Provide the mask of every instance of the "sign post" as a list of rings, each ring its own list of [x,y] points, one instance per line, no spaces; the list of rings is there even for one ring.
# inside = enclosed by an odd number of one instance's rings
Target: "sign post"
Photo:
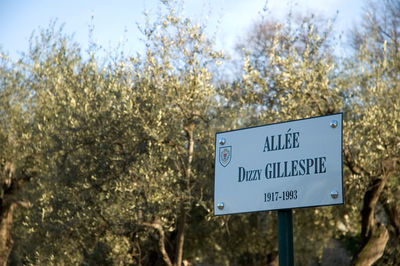
[[[293,230],[292,213],[292,209],[287,209],[283,210],[278,210],[278,239],[279,261],[279,266],[294,266],[293,238]]]
[[[280,265],[293,265],[293,246],[292,209],[297,208],[336,205],[343,204],[342,147],[342,113],[338,114],[316,117],[273,124],[230,131],[216,133],[215,146],[214,210],[214,215],[223,215],[261,211],[278,210]]]

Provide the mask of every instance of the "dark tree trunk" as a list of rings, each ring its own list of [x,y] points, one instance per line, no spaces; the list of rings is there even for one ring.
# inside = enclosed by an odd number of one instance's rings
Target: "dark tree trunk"
[[[362,238],[364,242],[367,242],[369,238],[376,223],[375,215],[374,214],[376,205],[384,187],[386,182],[386,178],[378,178],[380,179],[375,179],[369,187],[364,196],[363,207],[361,212],[362,218]]]
[[[0,220],[1,218],[0,225],[0,266],[6,266],[10,254],[13,247],[13,241],[11,233],[12,226],[13,220],[14,208],[15,210],[16,205],[15,203],[5,204],[2,201]]]
[[[361,212],[362,224],[362,230],[361,234],[362,240],[362,247],[353,260],[353,264],[359,266],[368,266],[374,263],[382,256],[389,238],[389,234],[384,224],[377,223],[375,216],[375,208],[387,180],[387,175],[385,175],[381,178],[375,179],[370,185],[364,196],[363,207]]]
[[[7,265],[8,258],[11,252],[13,245],[13,241],[11,233],[13,219],[13,215],[16,204],[14,198],[15,190],[16,190],[15,169],[14,164],[7,162],[3,166],[0,173],[2,175],[0,176],[2,183],[0,189],[1,194],[0,195],[0,266]]]
[[[175,260],[174,266],[178,266],[182,265],[183,255],[184,238],[185,236],[184,232],[186,221],[186,216],[187,216],[185,208],[183,204],[182,203],[179,219],[178,217],[177,232],[178,232],[177,236]]]
[[[156,218],[153,223],[143,223],[140,225],[147,227],[155,229],[158,233],[159,234],[158,245],[159,252],[160,252],[164,263],[168,266],[172,266],[173,265],[169,256],[166,249],[165,244],[165,233],[159,220],[159,218]]]
[[[383,224],[380,223],[373,227],[373,228],[367,242],[365,244],[361,250],[357,255],[356,259],[353,262],[355,266],[369,266],[376,262],[383,255],[388,239],[389,241],[389,236],[388,232],[386,228]]]
[[[7,162],[3,166],[0,170],[0,181],[1,179],[0,188],[0,266],[6,265],[10,254],[13,247],[13,241],[11,231],[12,231],[13,219],[14,212],[17,207],[28,207],[29,204],[25,202],[19,201],[17,196],[18,192],[30,179],[29,177],[21,174],[21,178],[17,178],[16,171],[14,164]]]

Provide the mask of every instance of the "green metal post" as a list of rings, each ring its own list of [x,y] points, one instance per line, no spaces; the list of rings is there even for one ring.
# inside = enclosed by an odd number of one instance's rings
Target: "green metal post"
[[[278,242],[279,254],[279,266],[294,266],[293,243],[293,228],[292,209],[285,209],[283,210],[278,210]]]

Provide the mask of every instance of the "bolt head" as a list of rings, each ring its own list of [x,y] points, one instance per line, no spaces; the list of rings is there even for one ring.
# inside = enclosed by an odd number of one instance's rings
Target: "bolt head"
[[[221,138],[219,141],[220,146],[221,145],[224,145],[226,143],[226,139],[225,138]]]
[[[223,202],[219,202],[217,205],[217,207],[219,210],[223,210],[224,208],[224,203]]]
[[[332,128],[336,128],[338,124],[338,121],[334,120],[333,119],[330,123],[330,125]]]
[[[331,193],[331,197],[334,199],[338,198],[339,194],[337,190],[332,190]]]

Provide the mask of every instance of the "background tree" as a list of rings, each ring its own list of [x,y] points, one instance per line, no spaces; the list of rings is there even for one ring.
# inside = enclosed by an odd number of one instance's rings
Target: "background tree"
[[[147,227],[157,232],[159,239],[159,248],[165,264],[181,265],[183,257],[185,233],[188,225],[189,214],[195,207],[209,211],[209,203],[204,203],[205,197],[209,198],[212,173],[212,153],[210,153],[213,141],[213,121],[216,117],[216,109],[215,90],[212,84],[212,76],[209,67],[216,64],[221,55],[212,50],[212,44],[206,39],[201,26],[192,24],[191,20],[180,17],[172,7],[167,6],[168,13],[160,17],[154,25],[150,25],[144,32],[147,38],[147,46],[146,57],[136,73],[135,93],[136,97],[136,116],[146,141],[147,151],[137,163],[135,171],[142,180],[137,187],[140,202],[136,210],[143,217],[137,217],[139,226]],[[156,191],[149,190],[148,183],[155,182],[154,188]],[[164,245],[162,240],[168,238],[167,243],[171,243],[170,247]]]
[[[32,155],[32,150],[30,145],[31,131],[30,114],[25,110],[30,103],[26,101],[30,93],[26,88],[23,72],[17,71],[25,67],[19,63],[14,63],[4,54],[0,51],[0,264],[5,266],[14,242],[11,232],[13,227],[14,212],[17,207],[27,207],[28,203],[22,200],[20,191],[30,179],[34,176],[36,171]]]
[[[25,60],[30,67],[27,78],[32,94],[33,105],[29,111],[34,114],[34,133],[31,140],[33,142],[39,170],[39,178],[32,183],[25,197],[32,202],[32,207],[20,217],[22,224],[19,237],[23,239],[15,252],[23,263],[46,264],[61,262],[68,264],[81,263],[94,252],[101,248],[102,259],[107,262],[111,247],[103,243],[105,237],[113,238],[107,234],[109,226],[104,216],[108,209],[112,207],[108,187],[115,186],[115,176],[120,174],[112,169],[118,165],[110,151],[115,148],[114,142],[117,132],[111,131],[113,124],[121,115],[118,109],[114,112],[112,103],[119,95],[117,84],[109,69],[99,67],[92,55],[86,63],[81,57],[79,47],[75,44],[70,44],[69,38],[53,27],[40,33],[31,45],[31,49]],[[63,238],[61,243],[55,239]]]
[[[349,148],[345,153],[345,158],[351,171],[362,179],[364,195],[361,213],[361,247],[354,261],[355,265],[369,265],[376,262],[383,254],[383,258],[377,262],[383,265],[393,265],[398,264],[399,252],[399,222],[400,216],[398,200],[399,192],[399,173],[400,159],[398,151],[400,141],[398,137],[399,105],[400,41],[400,1],[385,1],[381,2],[371,2],[366,7],[365,18],[361,29],[355,31],[353,43],[357,49],[351,65],[353,69],[352,75],[356,77],[353,87],[354,91],[351,101],[353,119],[349,123]]]
[[[161,15],[154,24],[148,23],[144,30],[148,48],[144,58],[120,58],[103,66],[95,58],[95,50],[89,50],[89,59],[83,60],[79,47],[60,31],[53,28],[42,32],[33,44],[26,64],[30,65],[29,74],[29,83],[34,94],[33,101],[34,122],[36,131],[32,138],[39,159],[40,179],[33,183],[28,197],[32,202],[33,207],[21,217],[22,226],[17,229],[21,241],[15,251],[15,260],[35,264],[64,263],[68,264],[93,263],[97,260],[112,263],[124,263],[181,265],[183,260],[184,242],[190,212],[209,212],[209,203],[204,203],[204,198],[209,199],[212,179],[212,155],[211,148],[213,140],[212,121],[215,117],[215,95],[211,74],[208,69],[221,55],[210,49],[212,45],[206,40],[201,26],[193,25],[189,19],[180,18],[172,7],[166,4],[166,13]],[[65,240],[61,243],[55,240],[61,237]]]

